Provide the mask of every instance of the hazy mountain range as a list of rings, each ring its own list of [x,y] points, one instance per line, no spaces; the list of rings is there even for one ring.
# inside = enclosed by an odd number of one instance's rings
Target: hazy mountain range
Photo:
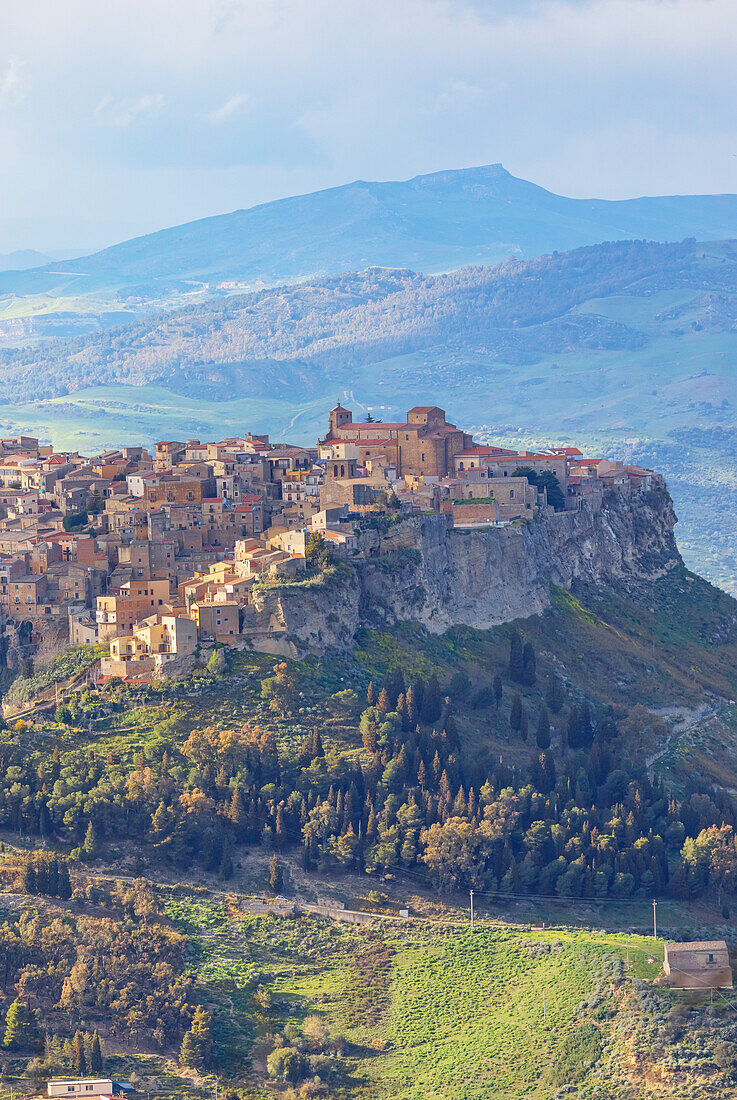
[[[124,242],[70,263],[58,262],[23,272],[0,272],[0,300],[52,295],[76,308],[76,299],[103,295],[135,307],[203,289],[214,290],[223,282],[239,282],[255,287],[376,266],[405,267],[428,273],[455,269],[470,264],[494,264],[510,256],[530,257],[610,240],[641,239],[676,241],[689,237],[705,240],[737,237],[737,196],[678,196],[611,201],[562,197],[514,176],[498,165],[429,174],[402,182],[358,182],[185,224]]]

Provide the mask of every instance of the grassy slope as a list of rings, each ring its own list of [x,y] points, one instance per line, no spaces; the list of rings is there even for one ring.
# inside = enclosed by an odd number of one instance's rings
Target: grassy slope
[[[246,1030],[292,1026],[300,1031],[306,1015],[321,1015],[333,1039],[343,1035],[348,1044],[346,1086],[337,1095],[395,1100],[478,1100],[491,1094],[503,1100],[552,1097],[557,1087],[551,1072],[574,1028],[581,1023],[580,1003],[590,995],[598,979],[597,971],[611,955],[624,960],[629,943],[633,975],[654,979],[660,968],[662,948],[646,938],[580,931],[526,931],[511,927],[481,928],[472,936],[465,928],[422,923],[411,928],[384,924],[378,940],[393,951],[390,970],[367,985],[352,961],[377,940],[376,933],[341,925],[325,926],[304,918],[297,923],[277,918],[227,918],[223,903],[178,899],[167,906],[176,927],[192,937],[196,950],[192,969],[200,981],[253,991],[268,990],[268,1008],[246,1025]],[[257,1077],[261,1060],[257,1044],[253,1060]]]
[[[552,907],[545,918],[589,925],[589,929],[525,932],[517,927],[486,927],[472,938],[463,928],[422,923],[409,928],[389,923],[378,940],[393,949],[390,970],[367,981],[355,963],[372,943],[361,929],[245,916],[220,898],[200,902],[174,897],[167,904],[169,919],[192,940],[190,966],[218,1019],[217,1041],[237,1075],[250,1058],[253,1097],[262,1096],[264,1049],[257,1037],[291,1024],[300,1032],[307,1014],[323,1016],[333,1037],[346,1037],[346,1078],[330,1095],[357,1100],[473,1100],[493,1094],[503,1100],[548,1100],[558,1088],[551,1069],[565,1058],[581,1021],[593,1018],[609,1042],[597,1067],[582,1066],[581,1095],[595,1097],[604,1077],[612,1100],[629,1095],[614,1080],[630,1081],[635,1068],[661,1084],[633,1095],[663,1098],[679,1095],[671,1079],[672,1046],[667,1001],[632,1008],[633,988],[600,976],[628,944],[637,976],[653,978],[659,951],[649,940],[590,929],[647,923],[646,907]],[[723,625],[733,608],[728,598],[684,572],[638,592],[583,591],[574,596],[556,590],[550,613],[518,624],[536,646],[542,673],[554,663],[576,689],[615,705],[638,697],[654,706],[675,702],[694,704],[709,686],[726,694],[735,689],[735,645]],[[89,731],[49,730],[35,734],[35,744],[67,750],[93,744],[98,754],[114,750],[131,763],[138,750],[156,756],[169,737],[183,741],[194,723],[233,721],[255,715],[273,726],[282,744],[301,737],[315,719],[309,713],[281,723],[260,709],[258,683],[247,673],[271,667],[271,658],[245,655],[234,661],[232,674],[203,695],[150,705],[102,719]],[[453,672],[464,668],[476,684],[483,684],[506,659],[510,627],[484,633],[461,628],[439,637],[407,624],[391,633],[363,632],[351,660],[310,660],[300,668],[305,687],[322,695],[376,675],[400,662],[406,673],[439,671],[445,683]],[[528,757],[530,749],[510,744],[494,710],[473,711],[461,703],[463,735],[512,756]],[[146,1072],[183,1096],[197,1092],[158,1056],[120,1056],[113,1062],[117,1073]],[[263,889],[264,857],[245,855],[232,889]],[[689,911],[675,902],[666,919],[682,931],[690,922],[714,924],[714,913]],[[356,903],[368,886],[358,877],[321,885]],[[348,747],[355,743],[355,732],[323,715],[328,743]],[[715,1073],[702,1049],[697,1062],[689,1063],[688,1090]],[[701,746],[700,769],[729,768],[710,745]],[[515,910],[517,920],[544,915],[535,903]],[[539,687],[524,692],[531,708],[540,701]],[[529,944],[560,941],[550,954]],[[109,858],[120,866],[127,855],[110,847]],[[632,1052],[635,1034],[642,1050],[635,1061]],[[604,1006],[577,1011],[585,1000]],[[541,989],[545,988],[547,1020],[542,1014]],[[710,643],[721,632],[726,640]]]

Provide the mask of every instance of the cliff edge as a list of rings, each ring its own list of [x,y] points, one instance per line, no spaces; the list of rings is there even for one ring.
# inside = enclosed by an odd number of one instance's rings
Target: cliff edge
[[[439,514],[414,515],[361,534],[365,559],[332,568],[319,577],[296,583],[270,584],[254,587],[243,630],[254,648],[292,656],[349,648],[358,627],[416,621],[438,634],[457,624],[483,629],[541,613],[550,606],[550,583],[569,589],[578,580],[602,583],[661,577],[681,562],[673,534],[676,518],[669,495],[655,491],[633,496],[616,496],[597,512],[585,506],[581,510],[552,513],[534,521],[502,528],[453,528],[449,517]]]

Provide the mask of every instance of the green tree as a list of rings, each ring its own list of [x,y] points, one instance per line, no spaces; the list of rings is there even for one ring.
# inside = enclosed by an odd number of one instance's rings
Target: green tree
[[[29,855],[23,859],[20,869],[20,883],[21,891],[26,894],[34,894],[36,891],[36,875],[32,857]]]
[[[501,676],[497,673],[494,677],[493,682],[493,692],[497,711],[499,709],[503,699],[503,685]]]
[[[295,1083],[301,1075],[303,1068],[304,1060],[302,1054],[290,1047],[278,1047],[269,1054],[267,1060],[267,1071],[270,1077],[284,1083]]]
[[[39,1050],[43,1042],[36,1014],[25,1001],[16,998],[9,1007],[6,1015],[5,1026],[4,1046],[10,1050]]]
[[[514,732],[518,732],[521,728],[522,714],[522,702],[520,694],[515,694],[510,711],[510,727]]]
[[[70,725],[72,720],[72,713],[70,707],[66,704],[62,703],[57,706],[55,713],[55,720],[58,725]]]
[[[322,533],[318,531],[314,531],[309,536],[305,549],[305,559],[308,568],[317,571],[323,571],[330,565],[331,557],[330,548],[326,542]]]
[[[543,705],[540,709],[536,731],[536,742],[538,747],[543,750],[549,748],[551,739],[550,736],[550,726],[547,708]]]
[[[82,846],[83,855],[85,859],[93,859],[97,853],[97,839],[95,830],[92,820],[88,825]]]
[[[518,632],[514,631],[510,638],[509,671],[510,679],[514,682],[522,682],[524,670],[522,638]]]
[[[280,893],[283,888],[283,874],[281,866],[276,856],[275,854],[271,858],[269,868],[269,888],[276,894]]]
[[[103,1072],[104,1066],[100,1037],[96,1029],[90,1046],[89,1067],[92,1074],[99,1074]]]
[[[195,1009],[190,1028],[184,1035],[180,1051],[180,1063],[203,1072],[209,1067],[212,1051],[212,1044],[211,1015],[204,1010],[201,1005]]]
[[[73,1038],[74,1066],[76,1074],[80,1077],[84,1077],[87,1073],[87,1062],[84,1041],[84,1036],[82,1032],[77,1030]]]
[[[546,704],[549,710],[555,714],[561,713],[564,703],[564,696],[562,683],[558,675],[552,671],[548,675],[546,684],[545,699]]]
[[[422,718],[425,723],[430,724],[435,722],[440,718],[441,712],[441,693],[437,677],[434,673],[428,680],[426,685],[422,702],[421,711]]]

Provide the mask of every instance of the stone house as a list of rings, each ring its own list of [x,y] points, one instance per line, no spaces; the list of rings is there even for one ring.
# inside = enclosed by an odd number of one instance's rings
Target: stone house
[[[689,989],[698,989],[733,988],[733,979],[726,942],[722,940],[715,941],[665,942],[664,969],[670,985],[678,988]]]

